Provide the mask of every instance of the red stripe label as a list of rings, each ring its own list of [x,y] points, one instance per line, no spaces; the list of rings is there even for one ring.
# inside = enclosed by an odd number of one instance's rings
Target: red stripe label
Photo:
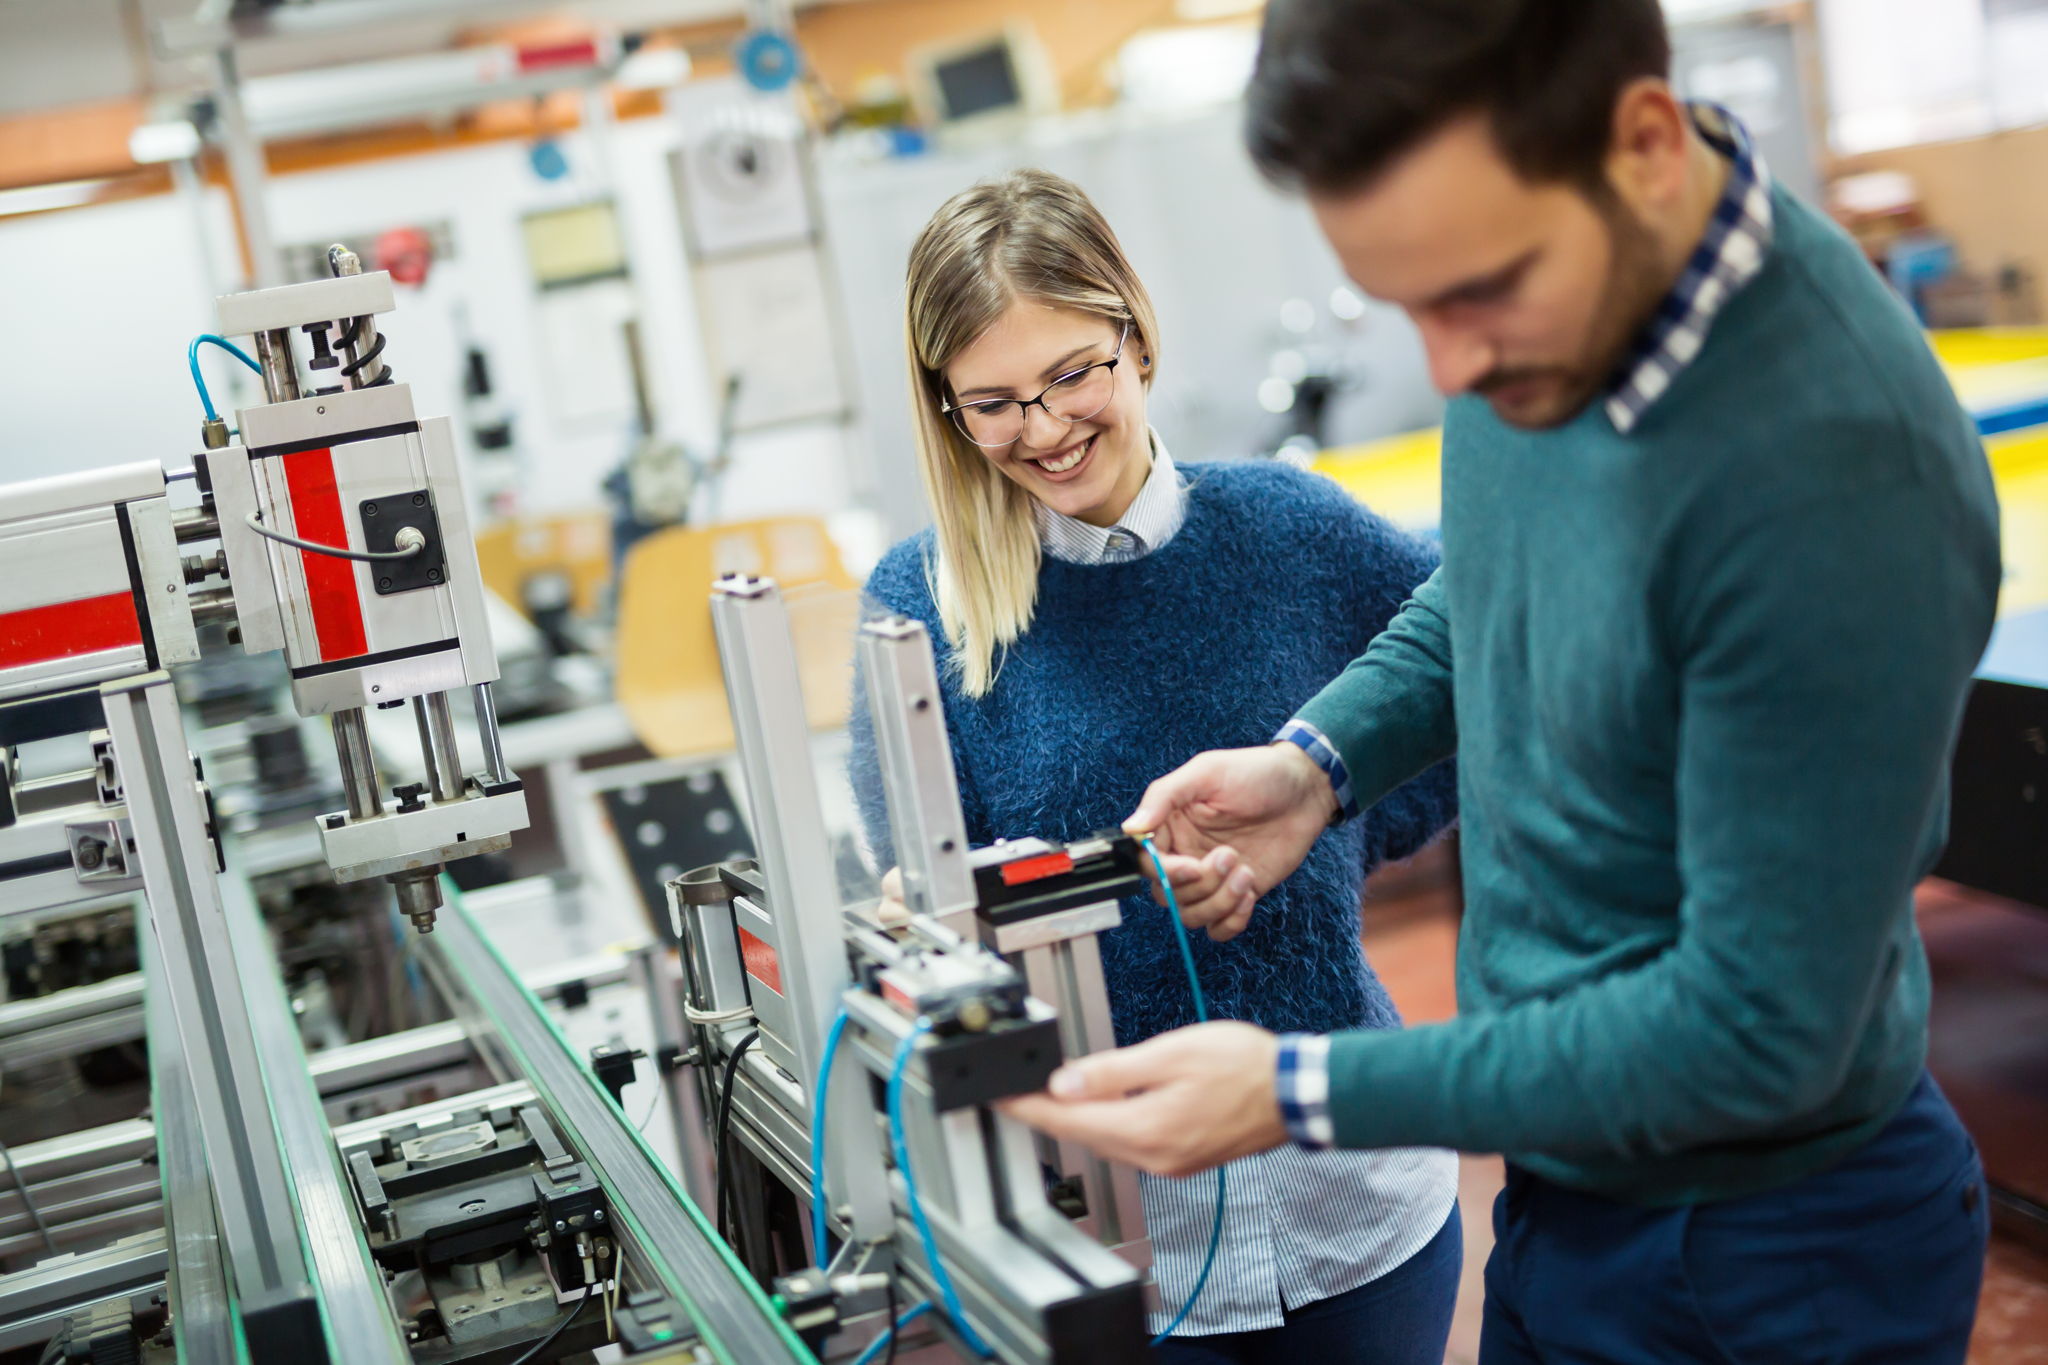
[[[141,644],[142,632],[133,596],[127,591],[97,597],[47,605],[0,614],[0,668],[9,668]]]
[[[782,994],[778,955],[773,947],[743,927],[737,928],[746,973],[777,995]]]
[[[355,657],[369,652],[353,561],[302,550],[301,555],[308,599],[322,663]],[[322,448],[282,456],[293,518],[298,537],[318,543],[347,547],[349,540],[330,450]]]

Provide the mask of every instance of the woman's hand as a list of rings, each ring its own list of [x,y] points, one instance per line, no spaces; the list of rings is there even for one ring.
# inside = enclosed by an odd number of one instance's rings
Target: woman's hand
[[[1276,743],[1265,747],[1207,752],[1151,784],[1137,810],[1123,823],[1128,834],[1151,833],[1186,924],[1222,942],[1245,930],[1258,899],[1294,871],[1339,808],[1325,773],[1296,744]]]
[[[892,867],[881,878],[881,900],[874,912],[879,923],[886,927],[904,924],[910,919],[910,912],[905,902],[900,867]]]

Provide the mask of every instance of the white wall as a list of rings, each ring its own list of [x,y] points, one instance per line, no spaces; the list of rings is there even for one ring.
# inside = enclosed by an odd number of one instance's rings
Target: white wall
[[[80,210],[0,219],[0,460],[0,483],[153,458],[182,465],[182,453],[198,448],[201,410],[188,376],[185,351],[192,335],[213,329],[212,305],[201,255],[201,235],[185,203],[171,195]],[[234,395],[224,377],[240,365],[223,356],[202,361],[221,404]],[[214,202],[208,216],[213,233],[229,231],[223,206]],[[260,398],[260,388],[244,386],[241,399]]]
[[[576,423],[557,416],[543,370],[537,303],[519,223],[522,213],[613,194],[633,271],[649,374],[663,430],[701,449],[711,442],[717,423],[665,154],[676,140],[666,118],[621,123],[612,138],[613,174],[607,175],[582,134],[561,140],[572,172],[560,182],[545,182],[529,168],[525,143],[507,142],[278,177],[266,196],[276,240],[307,243],[410,223],[450,222],[456,249],[419,290],[401,288],[398,311],[383,321],[395,378],[413,386],[423,414],[453,414],[462,433],[458,313],[491,355],[494,382],[514,410],[530,471],[523,507],[537,511],[598,504],[600,480],[624,453],[629,434],[624,423]],[[164,197],[0,222],[0,446],[0,482],[148,457],[175,464],[197,443],[199,409],[185,370],[185,345],[214,324],[197,231],[182,200]],[[782,430],[740,440],[722,510],[727,517],[839,510],[851,497],[844,438],[836,426]],[[213,251],[223,262],[235,259],[225,206],[216,193],[208,207]],[[209,359],[208,377],[224,376],[231,366]]]

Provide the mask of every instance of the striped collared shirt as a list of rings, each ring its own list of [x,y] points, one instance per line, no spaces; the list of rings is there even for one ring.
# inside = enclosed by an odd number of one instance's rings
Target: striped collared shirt
[[[1628,434],[1700,352],[1714,320],[1725,304],[1761,271],[1775,235],[1770,173],[1740,121],[1720,106],[1695,101],[1687,106],[1698,133],[1728,161],[1728,178],[1701,239],[1672,288],[1645,325],[1605,402],[1606,414],[1618,432]],[[1334,1144],[1334,1128],[1329,1112],[1328,1038],[1289,1034],[1281,1039],[1277,1091],[1287,1131],[1299,1148],[1318,1151]],[[1360,814],[1345,764],[1327,737],[1314,726],[1298,719],[1290,721],[1275,739],[1300,746],[1330,778],[1344,819]]]
[[[1111,527],[1099,527],[1055,511],[1041,503],[1034,504],[1043,551],[1067,563],[1089,565],[1126,562],[1141,558],[1169,542],[1185,519],[1186,494],[1167,449],[1155,431],[1149,433],[1153,459],[1147,480],[1123,516]]]
[[[1396,1269],[1430,1242],[1448,1217],[1456,1196],[1457,1160],[1448,1152],[1415,1148],[1371,1153],[1315,1152],[1284,1148],[1232,1162],[1226,1190],[1224,1230],[1210,1277],[1178,1335],[1197,1336],[1268,1329],[1283,1326],[1286,1312],[1345,1292]],[[1146,482],[1126,513],[1112,527],[1097,527],[1038,505],[1038,528],[1045,553],[1065,562],[1088,565],[1129,562],[1160,549],[1179,531],[1186,514],[1186,489],[1162,440],[1152,431],[1153,463]],[[1163,1331],[1195,1286],[1211,1231],[1216,1199],[1213,1174],[1177,1180],[1140,1175],[1141,1196],[1154,1253],[1154,1271],[1164,1310],[1151,1314],[1151,1331]]]

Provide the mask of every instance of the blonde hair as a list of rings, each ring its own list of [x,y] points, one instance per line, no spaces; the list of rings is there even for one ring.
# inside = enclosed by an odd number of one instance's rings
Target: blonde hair
[[[1125,353],[1150,358],[1138,371],[1148,381],[1157,370],[1157,326],[1151,302],[1106,221],[1082,191],[1067,179],[1040,170],[1023,170],[972,187],[944,203],[921,233],[911,251],[907,278],[906,341],[913,384],[913,420],[921,473],[934,518],[938,554],[926,569],[961,687],[972,698],[987,694],[999,670],[998,656],[1028,629],[1035,610],[1040,553],[1032,496],[1003,474],[940,410],[948,399],[943,370],[1022,297],[1130,324]]]

